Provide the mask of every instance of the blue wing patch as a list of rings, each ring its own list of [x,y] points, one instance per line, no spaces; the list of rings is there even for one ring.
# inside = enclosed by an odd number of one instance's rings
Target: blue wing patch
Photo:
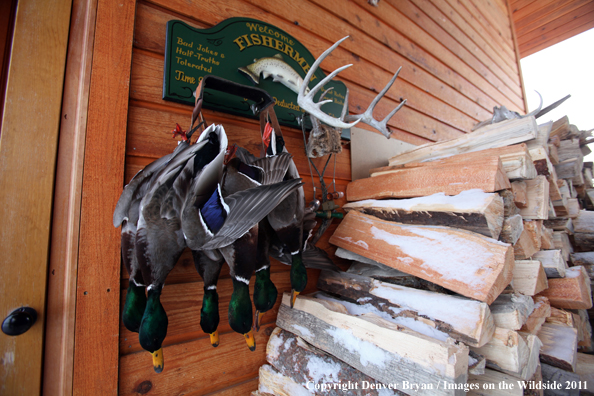
[[[221,229],[228,215],[229,209],[221,195],[220,185],[213,193],[206,203],[203,206],[200,211],[204,221],[207,226],[212,233],[215,234]]]

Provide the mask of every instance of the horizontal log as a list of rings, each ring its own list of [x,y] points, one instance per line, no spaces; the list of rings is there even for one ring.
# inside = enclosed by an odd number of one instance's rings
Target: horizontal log
[[[570,235],[573,234],[574,230],[573,224],[573,220],[569,218],[558,218],[552,219],[544,220],[543,225],[555,231],[562,231],[566,232]]]
[[[431,321],[431,326],[457,340],[472,346],[483,346],[492,336],[495,326],[487,304],[468,299],[386,283],[378,280],[346,273],[323,271],[318,279],[318,289],[339,296],[362,306],[371,305],[378,311],[384,313],[393,319],[400,318],[423,322]],[[402,321],[403,326],[407,326],[406,321]]]
[[[493,156],[465,162],[445,164],[441,166],[429,166],[405,168],[374,177],[355,180],[347,185],[347,200],[354,201],[369,199],[396,198],[409,198],[429,195],[442,192],[447,195],[456,195],[466,190],[478,188],[486,192],[493,192],[511,187],[509,181],[503,170],[499,157]]]
[[[554,249],[553,236],[553,230],[544,226],[544,223],[542,227],[541,240],[541,249],[546,250]]]
[[[590,266],[594,265],[594,251],[592,252],[577,252],[570,254],[571,262],[575,265]]]
[[[548,298],[551,305],[557,308],[574,309],[589,309],[593,307],[592,298],[592,292],[590,280],[585,270],[582,266],[575,266],[567,269],[565,278],[549,279],[549,288],[538,294]]]
[[[573,219],[573,231],[576,233],[594,233],[594,211],[580,210],[577,218]]]
[[[583,252],[594,251],[594,233],[579,233],[575,232],[573,236],[573,246],[575,251],[579,252]]]
[[[533,256],[539,250],[535,245],[534,240],[531,236],[529,230],[526,229],[526,224],[525,222],[523,230],[515,244],[513,245],[514,253],[516,260],[521,260],[529,258]]]
[[[469,375],[469,379],[468,383],[472,388],[468,393],[468,395],[481,396],[522,396],[526,393],[517,385],[518,381],[516,377],[491,369],[486,369],[484,375]]]
[[[522,208],[526,206],[527,202],[527,187],[525,182],[521,180],[517,180],[511,183],[511,188],[514,198],[514,202],[518,208]]]
[[[478,151],[491,148],[507,146],[519,143],[535,138],[537,134],[537,128],[535,120],[531,116],[527,118],[512,120],[495,124],[488,125],[464,136],[451,140],[423,145],[404,153],[392,157],[389,161],[389,166],[403,164],[415,161],[422,161],[428,159],[439,159],[462,153]]]
[[[519,330],[523,325],[534,309],[534,302],[531,297],[518,294],[501,294],[494,302],[490,304],[490,308],[496,327],[514,330]]]
[[[541,362],[569,371],[574,372],[577,364],[577,330],[573,328],[562,325],[545,323],[541,328],[537,334],[543,345],[541,349]]]
[[[542,343],[536,335],[530,334],[523,335],[525,334],[518,333],[519,335],[524,341],[528,350],[527,362],[525,366],[519,371],[501,370],[504,372],[515,377],[525,381],[530,380],[535,374],[540,364],[540,348],[542,347]]]
[[[468,190],[454,196],[450,196],[440,193],[424,197],[394,200],[368,200],[352,202],[344,205],[345,211],[355,210],[385,220],[406,224],[433,225],[454,227],[476,232],[497,239],[501,231],[503,220],[503,200],[498,194],[486,193],[480,190]]]
[[[594,393],[594,355],[586,354],[582,353],[578,353],[576,370],[575,372],[579,377],[580,381],[582,381],[585,386],[585,390],[591,393]]]
[[[510,371],[518,375],[524,370],[528,363],[530,352],[524,339],[516,331],[497,327],[491,340],[481,348],[471,347],[471,350],[486,357],[487,361],[487,367],[502,370]]]
[[[511,281],[514,262],[511,246],[481,235],[462,230],[439,227],[401,225],[356,212],[349,212],[329,240],[333,244],[391,267],[433,282],[465,296],[491,303]],[[455,270],[450,266],[453,261],[457,263]]]
[[[533,296],[537,294],[548,287],[547,277],[541,262],[536,260],[516,260],[513,275],[513,282],[515,290],[527,296]]]
[[[581,393],[578,386],[573,387],[570,385],[579,383],[580,378],[577,374],[545,363],[541,363],[541,368],[543,380],[543,386],[547,386],[547,396],[579,396]]]
[[[573,247],[570,241],[568,234],[566,232],[558,231],[553,232],[553,240],[555,249],[560,249],[564,260],[567,262],[569,260],[569,256],[573,251]]]
[[[562,251],[559,249],[554,249],[552,250],[543,250],[538,252],[533,255],[533,259],[541,262],[543,266],[545,272],[548,278],[561,278],[565,277],[565,272],[568,267],[566,262],[563,257]]]
[[[524,219],[548,219],[549,195],[549,183],[545,176],[540,175],[533,179],[526,180],[527,194],[527,202],[525,207],[520,209],[520,213]]]
[[[521,215],[516,214],[509,217],[504,218],[501,234],[499,239],[504,242],[509,244],[515,245],[521,236],[524,230],[524,224]]]
[[[380,382],[393,385],[400,390],[404,390],[403,381],[422,384],[431,389],[420,389],[416,394],[439,395],[453,395],[458,393],[453,390],[437,386],[441,381],[457,384],[466,384],[468,365],[468,348],[462,344],[456,345],[452,342],[441,342],[389,322],[371,314],[366,314],[356,317],[330,309],[329,305],[314,299],[299,296],[291,310],[290,306],[290,296],[286,293],[277,320],[278,326],[299,336],[312,345],[329,353]]]
[[[549,317],[551,313],[551,309],[550,304],[547,298],[542,296],[533,296],[534,304],[534,309],[520,330],[521,332],[531,334],[535,334],[539,331],[541,326],[545,323],[547,317]]]
[[[291,396],[295,394],[304,395],[314,395],[314,393],[309,391],[308,389],[301,384],[296,382],[289,377],[282,374],[273,367],[266,364],[260,367],[259,372],[259,382],[258,391],[260,395],[265,394],[263,395],[269,394],[277,396]]]

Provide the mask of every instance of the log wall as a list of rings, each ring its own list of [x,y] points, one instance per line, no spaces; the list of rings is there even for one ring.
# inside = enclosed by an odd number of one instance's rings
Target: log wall
[[[383,117],[405,97],[408,102],[389,124],[394,132],[393,137],[416,145],[457,137],[468,132],[475,123],[491,116],[493,106],[504,105],[514,111],[525,112],[525,103],[507,3],[503,0],[383,0],[375,8],[364,0],[342,1],[231,0],[226,2],[202,0],[191,3],[181,0],[138,0],[136,7],[131,67],[125,159],[125,175],[122,186],[143,166],[172,150],[177,145],[170,132],[178,122],[186,130],[191,114],[191,107],[161,100],[164,56],[165,24],[169,19],[180,19],[197,28],[208,28],[230,17],[249,17],[270,23],[299,39],[316,57],[336,40],[347,35],[352,36],[321,65],[326,73],[343,64],[355,64],[340,75],[350,91],[350,108],[352,113],[361,113],[398,68],[403,66],[400,77],[377,108],[376,117]],[[264,318],[263,326],[256,338],[258,345],[256,352],[250,352],[241,336],[230,330],[226,315],[233,284],[225,266],[219,284],[221,315],[221,344],[217,349],[210,347],[209,338],[199,327],[202,286],[188,250],[168,278],[162,300],[169,317],[169,331],[164,344],[165,370],[160,374],[154,374],[149,354],[140,348],[136,334],[129,333],[120,323],[119,350],[119,393],[124,395],[149,392],[153,395],[245,394],[257,388],[258,369],[265,361],[265,344],[273,328],[280,301]],[[206,110],[207,121],[224,124],[230,143],[237,143],[255,154],[259,153],[259,126],[253,121]],[[313,196],[301,131],[284,128],[283,132],[304,181],[307,201]],[[352,176],[348,144],[337,159],[336,181],[337,189],[344,192]],[[275,261],[272,267],[272,278],[279,290],[279,296],[290,289],[289,268]],[[336,227],[332,225],[318,245],[333,256],[334,248],[327,242]],[[120,301],[123,305],[128,281],[126,271],[121,269]],[[308,290],[314,290],[318,274],[311,269]],[[332,168],[330,164],[327,181],[331,182]]]

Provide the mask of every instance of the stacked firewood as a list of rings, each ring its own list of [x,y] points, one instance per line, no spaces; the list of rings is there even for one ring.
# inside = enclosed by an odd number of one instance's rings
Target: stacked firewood
[[[592,270],[594,262],[594,212],[584,210],[592,176],[583,165],[582,147],[589,140],[564,120],[539,126],[532,117],[489,125],[458,139],[421,146],[391,158],[387,167],[370,170],[371,177],[351,182],[347,189],[347,214],[329,241],[338,247],[336,255],[353,261],[347,273],[321,272],[317,294],[298,298],[293,309],[289,308],[289,296],[285,296],[267,350],[267,364],[260,371],[259,395],[342,394],[365,395],[404,394],[450,395],[467,394],[543,394],[576,395],[593,390],[592,375],[594,363],[591,326],[588,310],[592,310]]]

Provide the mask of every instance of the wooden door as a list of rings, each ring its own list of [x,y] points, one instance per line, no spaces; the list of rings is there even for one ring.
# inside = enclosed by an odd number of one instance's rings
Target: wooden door
[[[0,316],[2,320],[17,307],[28,306],[34,308],[38,315],[37,321],[27,333],[13,337],[0,333],[0,395],[34,395],[40,393],[48,252],[56,151],[59,125],[71,1],[38,2],[33,0],[19,0],[17,8],[4,105],[0,143],[0,214],[1,221],[0,234],[0,272]]]

